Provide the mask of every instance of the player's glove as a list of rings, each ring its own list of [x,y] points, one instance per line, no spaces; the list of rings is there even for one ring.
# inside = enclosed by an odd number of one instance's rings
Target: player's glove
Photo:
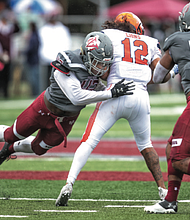
[[[171,76],[171,78],[174,78],[176,74],[177,75],[179,73],[178,69],[178,65],[176,63],[170,72]]]
[[[125,79],[122,79],[122,80],[115,84],[113,88],[111,89],[112,97],[114,97],[112,98],[121,96],[126,95],[131,95],[134,93],[131,91],[135,89],[135,85],[133,81],[130,81],[126,83],[125,81],[124,83]]]

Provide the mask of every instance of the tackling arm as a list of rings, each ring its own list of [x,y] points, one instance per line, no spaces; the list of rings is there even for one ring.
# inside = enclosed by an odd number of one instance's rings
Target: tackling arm
[[[59,86],[62,91],[73,104],[74,105],[85,105],[102,101],[112,98],[119,97],[125,95],[132,95],[135,88],[135,85],[133,81],[128,82],[124,82],[124,79],[115,84],[111,90],[99,91],[91,91],[82,89],[79,80],[70,72],[69,76],[62,73],[56,70],[54,73],[54,76],[55,80]]]
[[[76,78],[72,72],[70,72],[69,76],[66,75],[56,70],[54,74],[54,77],[57,83],[62,91],[67,97],[74,105],[85,105],[97,102],[106,100],[112,98],[112,96],[111,91],[93,91],[85,90],[81,88],[80,81]]]

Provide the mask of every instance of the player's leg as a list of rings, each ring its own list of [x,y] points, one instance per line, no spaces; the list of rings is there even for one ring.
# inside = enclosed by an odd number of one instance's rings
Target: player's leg
[[[166,159],[169,160],[170,159],[171,145],[171,144],[168,140],[166,147],[166,152],[165,150],[166,155]]]
[[[8,158],[10,157],[11,159],[10,155],[17,152],[32,153],[34,153],[31,147],[31,143],[35,137],[34,136],[30,136],[24,139],[25,140],[20,140],[15,142],[12,144],[10,144],[6,142],[5,143],[1,151],[0,152],[0,165]]]
[[[189,146],[190,139],[189,134],[190,130],[189,125],[190,117],[189,119],[190,106],[190,102],[188,102],[187,106],[180,117],[178,119],[173,130],[172,135],[168,141],[169,145],[168,143],[166,150],[167,154],[168,170],[168,193],[165,199],[170,202],[173,201],[177,201],[177,197],[179,192],[183,174],[187,174],[190,175],[190,155],[189,151],[190,145]]]
[[[97,104],[96,108],[91,116],[89,120],[85,131],[82,138],[81,143],[76,152],[74,156],[74,157],[70,171],[67,180],[73,184],[74,184],[76,178],[77,178],[78,174],[82,168],[86,163],[91,153],[97,145],[103,136],[114,124],[117,120],[117,116],[116,114],[117,110],[117,106],[115,109],[111,109],[111,106],[116,106],[118,105],[118,101],[116,98],[115,100],[111,100],[102,102]]]
[[[172,164],[173,168],[180,171],[185,174],[190,175],[190,157],[188,157],[179,161],[172,162]]]
[[[45,128],[40,129],[35,139],[33,140],[31,144],[33,152],[38,155],[42,155],[44,154],[50,149],[59,145],[64,141],[65,137],[60,131],[60,128],[58,128],[55,122],[55,118],[53,118],[50,116],[44,119],[46,119],[46,124]],[[66,136],[69,134],[72,128],[78,117],[78,115],[71,117],[62,117],[59,123],[62,128],[63,129]]]
[[[41,125],[40,122],[40,117],[42,117],[42,116],[39,112],[43,110],[43,108],[40,103],[41,103],[41,100],[43,100],[43,94],[41,94],[32,104],[19,115],[12,126],[0,126],[0,140],[1,142],[4,141],[10,144],[12,144],[17,141],[20,140],[22,140],[33,134],[35,131],[39,129]],[[43,116],[46,117],[46,115]]]
[[[176,123],[171,137],[169,138],[166,151],[168,167],[168,192],[166,196],[164,201],[156,204],[153,206],[148,206],[144,208],[145,212],[154,213],[176,213],[177,211],[177,199],[180,188],[184,172],[185,173],[190,175],[190,168],[189,139],[189,125],[188,127],[189,121],[189,108],[190,106],[188,102],[188,105],[182,114],[179,118]]]
[[[171,160],[168,160],[168,191],[166,196],[164,200],[151,206],[146,206],[144,210],[145,212],[150,213],[176,213],[177,211],[178,206],[177,201],[178,194],[180,189],[181,183],[183,177],[183,173],[174,169],[172,165]]]
[[[159,162],[159,158],[157,153],[155,149],[152,147],[149,147],[145,148],[145,149],[141,151],[141,153],[144,158],[148,168],[151,172],[157,184],[157,186],[165,189],[166,188],[164,182],[160,166]]]
[[[90,145],[83,141],[77,149],[75,153],[71,167],[68,176],[66,185],[62,188],[58,197],[55,204],[57,206],[66,206],[69,199],[73,190],[73,185],[78,175],[83,167],[86,163],[90,155],[93,150]]]
[[[97,104],[96,108],[91,116],[89,120],[84,134],[80,145],[77,149],[74,156],[67,180],[67,184],[63,187],[56,201],[56,206],[63,206],[67,205],[68,199],[70,198],[72,191],[72,187],[78,175],[83,167],[86,163],[90,155],[93,150],[97,145],[102,137],[113,125],[116,121],[117,103],[118,99],[114,99],[116,100],[111,100],[102,102]],[[112,110],[111,106],[116,106],[116,108]]]
[[[164,192],[166,188],[164,182],[163,176],[161,170],[159,162],[159,158],[157,153],[153,147],[151,141],[150,136],[151,138],[151,132],[150,127],[151,129],[150,120],[150,109],[149,98],[147,93],[145,93],[141,95],[140,94],[134,112],[136,112],[136,115],[134,115],[128,119],[129,123],[134,135],[135,139],[137,145],[139,150],[144,158],[147,165],[147,166],[151,172],[160,191],[160,187],[161,187],[163,192]],[[163,194],[166,195],[167,191]]]
[[[63,139],[62,135],[59,141],[54,141],[56,137],[49,136],[48,130],[52,134],[52,129],[60,137],[60,133],[58,129],[55,125],[55,121],[56,115],[52,116],[50,112],[47,108],[44,102],[44,93],[42,93],[32,104],[19,115],[12,126],[7,128],[4,126],[0,126],[0,141],[6,141],[3,152],[0,150],[0,157],[2,157],[2,163],[7,156],[15,152],[20,152],[31,153],[33,152],[38,155],[42,155],[49,149],[64,140]],[[65,131],[66,135],[69,133],[72,127],[78,116],[73,117],[65,117],[61,123],[62,126]],[[33,137],[27,138],[37,130],[40,129],[36,138]],[[41,138],[41,133],[44,137],[45,139]],[[47,132],[47,137],[43,134]]]
[[[32,136],[27,139],[28,135],[30,135],[34,133],[34,131],[38,129],[38,125],[34,125],[32,120],[26,120],[25,123],[23,119],[22,121],[22,116],[20,115],[11,127],[7,127],[6,129],[1,127],[1,136],[3,141],[5,141],[5,143],[3,147],[0,152],[0,166],[8,157],[9,159],[10,155],[16,152],[24,152],[31,153],[31,144],[25,144],[27,143],[31,143],[31,137],[33,140],[33,137]],[[28,114],[27,113],[27,111],[25,111],[24,115]],[[29,130],[28,128],[31,124],[31,128]]]

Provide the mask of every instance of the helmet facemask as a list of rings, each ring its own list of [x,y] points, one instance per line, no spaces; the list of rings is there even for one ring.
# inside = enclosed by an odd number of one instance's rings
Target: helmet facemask
[[[86,66],[87,66],[88,72],[92,75],[98,76],[99,77],[103,75],[108,71],[111,64],[111,61],[104,61],[103,59],[103,61],[94,56],[91,52],[88,52],[87,57],[88,55],[88,62]],[[95,71],[92,71],[93,70]]]
[[[84,64],[86,67],[90,75],[93,75],[99,77],[103,75],[108,71],[113,59],[113,48],[112,43],[108,36],[100,32],[93,32],[87,35],[81,48],[82,50],[82,55]]]

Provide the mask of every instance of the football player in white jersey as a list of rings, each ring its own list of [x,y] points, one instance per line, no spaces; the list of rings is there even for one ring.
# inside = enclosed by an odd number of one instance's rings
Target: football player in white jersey
[[[167,193],[159,163],[159,158],[155,150],[152,145],[151,139],[150,118],[150,110],[149,95],[147,89],[147,84],[151,82],[152,72],[154,69],[161,56],[161,52],[158,40],[144,35],[144,29],[142,23],[138,17],[132,13],[128,12],[124,12],[117,16],[114,21],[106,21],[103,26],[104,30],[102,32],[109,36],[112,42],[114,50],[114,60],[107,81],[107,90],[123,78],[127,81],[133,80],[136,84],[134,94],[130,96],[124,96],[114,99],[103,101],[97,104],[96,108],[90,118],[87,125],[86,130],[82,138],[81,143],[75,153],[71,168],[67,180],[67,184],[62,189],[56,201],[56,206],[62,206],[67,205],[68,200],[70,197],[73,189],[73,185],[79,173],[93,150],[97,145],[105,133],[121,118],[125,118],[128,122],[133,132],[136,143],[138,148],[145,160],[147,165],[153,176],[158,187],[160,199],[164,199]],[[167,80],[171,77],[168,73]]]

